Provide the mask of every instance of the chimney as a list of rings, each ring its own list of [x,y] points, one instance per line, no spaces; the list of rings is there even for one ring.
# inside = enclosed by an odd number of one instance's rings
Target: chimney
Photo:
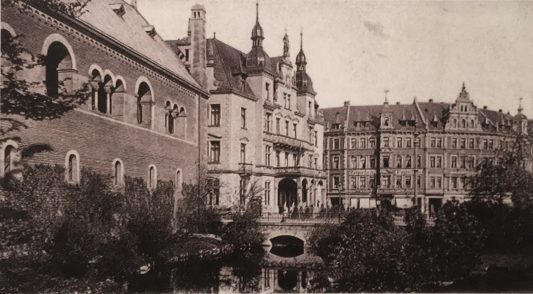
[[[400,105],[400,104],[399,100],[397,103],[396,101],[396,105]]]
[[[501,113],[502,113],[502,109],[499,109],[498,112]]]
[[[483,107],[484,110],[487,110],[487,106],[485,104]]]
[[[191,16],[189,20],[189,29],[191,33],[190,37],[191,43],[191,53],[190,64],[191,74],[204,89],[207,87],[206,64],[206,43],[207,45],[206,36],[206,13],[205,9],[202,5],[196,4],[191,9]]]
[[[350,101],[344,101],[344,107],[349,107],[350,105]]]
[[[429,100],[429,103],[433,103],[433,99],[431,97]]]

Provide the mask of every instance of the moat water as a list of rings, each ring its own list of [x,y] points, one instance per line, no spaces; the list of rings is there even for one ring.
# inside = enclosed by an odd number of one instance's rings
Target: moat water
[[[228,256],[218,260],[193,260],[171,267],[154,271],[138,276],[129,285],[129,291],[137,292],[220,293],[262,293],[266,292],[283,293],[291,292],[300,293],[320,291],[321,285],[328,281],[324,276],[324,264],[321,258],[310,253],[300,247],[290,246],[276,246],[239,255]]]

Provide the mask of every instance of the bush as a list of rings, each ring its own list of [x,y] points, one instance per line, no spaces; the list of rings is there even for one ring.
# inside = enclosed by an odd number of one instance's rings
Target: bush
[[[264,240],[264,236],[263,235],[255,214],[247,211],[241,214],[236,213],[233,217],[232,222],[229,223],[223,228],[221,237],[226,242],[233,245],[236,251],[243,251],[260,246]]]

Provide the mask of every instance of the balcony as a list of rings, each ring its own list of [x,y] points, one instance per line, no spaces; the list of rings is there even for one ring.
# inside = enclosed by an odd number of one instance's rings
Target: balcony
[[[297,151],[310,151],[314,150],[314,146],[307,141],[279,134],[270,133],[265,131],[264,134],[264,140],[273,143],[274,147],[280,149],[287,149]]]
[[[290,167],[274,167],[274,169],[276,173],[276,175],[285,176],[317,176],[319,177],[324,176],[324,172],[318,169],[300,166],[294,166]]]

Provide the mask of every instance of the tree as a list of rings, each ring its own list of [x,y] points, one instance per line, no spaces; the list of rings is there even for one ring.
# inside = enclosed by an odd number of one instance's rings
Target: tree
[[[68,78],[59,81],[59,95],[49,96],[42,91],[46,86],[43,82],[28,79],[28,73],[37,68],[44,66],[47,56],[36,54],[25,48],[23,43],[25,36],[21,35],[13,36],[3,31],[1,43],[2,62],[1,73],[1,94],[0,112],[2,116],[0,120],[0,144],[9,140],[21,141],[17,133],[22,130],[29,127],[25,120],[41,121],[60,118],[66,113],[85,102],[89,96],[89,87],[87,83],[83,84],[77,89],[67,89],[66,84],[70,82]],[[85,11],[85,7],[90,0],[63,1],[59,0],[6,0],[1,2],[2,8],[17,9],[23,13],[32,7],[55,16],[77,18]],[[50,145],[41,145],[37,146],[29,144],[27,148],[20,153],[24,156],[28,156],[38,152],[52,150]]]
[[[523,164],[524,160],[522,149],[520,145],[516,148],[517,152],[505,152],[500,159],[495,162],[487,160],[478,165],[477,170],[477,174],[470,179],[471,185],[471,196],[476,199],[501,203],[507,198],[511,198],[513,205],[520,207],[532,206],[533,201],[533,176],[530,172],[526,171]]]

